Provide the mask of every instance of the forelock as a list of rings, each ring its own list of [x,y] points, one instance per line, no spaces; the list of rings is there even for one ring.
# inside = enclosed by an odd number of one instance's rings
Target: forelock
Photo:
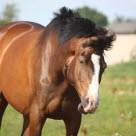
[[[53,20],[51,21],[50,25],[53,29],[57,30],[59,37],[59,44],[61,45],[68,41],[69,40],[75,37],[76,38],[87,38],[92,37],[94,36],[99,37],[99,43],[104,43],[98,45],[93,47],[101,48],[107,50],[112,47],[112,41],[116,40],[115,39],[115,35],[113,34],[109,35],[109,32],[104,28],[100,27],[96,27],[95,23],[88,19],[83,18],[76,12],[65,7],[64,7],[59,10],[59,11],[54,13],[55,16]],[[103,45],[103,47],[99,46],[102,45]]]

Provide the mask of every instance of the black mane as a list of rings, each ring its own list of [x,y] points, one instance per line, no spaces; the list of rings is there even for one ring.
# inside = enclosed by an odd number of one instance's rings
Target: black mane
[[[106,46],[102,48],[106,50],[112,46],[111,42],[115,40],[115,36],[114,34],[107,36],[108,35],[108,31],[105,29],[100,27],[96,27],[95,23],[91,21],[88,19],[82,18],[78,13],[71,10],[65,7],[62,8],[58,11],[60,12],[56,12],[54,13],[55,17],[51,22],[53,28],[58,31],[59,35],[59,43],[62,44],[63,44],[69,40],[75,37],[78,38],[86,38],[94,36],[104,37],[100,39],[104,39],[104,40],[107,45],[104,45]]]

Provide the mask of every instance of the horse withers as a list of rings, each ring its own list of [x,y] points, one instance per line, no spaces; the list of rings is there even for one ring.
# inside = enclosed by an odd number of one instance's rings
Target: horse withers
[[[104,51],[112,47],[112,42],[115,38],[115,34],[109,34],[109,32],[103,28],[97,27],[95,25],[92,21],[80,17],[78,13],[64,7],[63,6],[55,15],[54,19],[45,27],[36,23],[30,22],[16,22],[7,24],[0,28],[0,125],[2,120],[3,115],[8,103],[24,116],[24,120],[23,127],[21,136],[41,136],[42,128],[46,119],[48,118],[57,119],[62,119],[66,126],[66,136],[77,136],[81,120],[81,113],[87,114],[88,113],[94,113],[99,105],[99,86],[103,72],[106,67],[106,64],[103,57]]]

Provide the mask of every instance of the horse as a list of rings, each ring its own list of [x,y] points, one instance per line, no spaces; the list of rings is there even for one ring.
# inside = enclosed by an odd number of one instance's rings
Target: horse
[[[76,12],[63,6],[59,11],[54,13],[54,17],[46,27],[33,22],[22,21],[14,22],[6,24],[0,28],[0,125],[1,123],[4,112],[8,104],[9,104],[16,110],[23,115],[24,121],[21,136],[41,136],[43,126],[47,118],[64,121],[66,128],[66,136],[77,136],[80,126],[82,114],[91,114],[95,112],[99,104],[99,87],[103,73],[107,65],[104,59],[104,51],[109,49],[112,47],[112,43],[115,39],[115,34],[111,33],[104,28],[96,26],[95,23],[90,20],[83,18]]]

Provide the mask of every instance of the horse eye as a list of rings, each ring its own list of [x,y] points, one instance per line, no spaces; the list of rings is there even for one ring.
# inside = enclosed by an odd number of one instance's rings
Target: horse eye
[[[82,59],[81,61],[80,59],[79,64],[83,65],[84,63]]]

